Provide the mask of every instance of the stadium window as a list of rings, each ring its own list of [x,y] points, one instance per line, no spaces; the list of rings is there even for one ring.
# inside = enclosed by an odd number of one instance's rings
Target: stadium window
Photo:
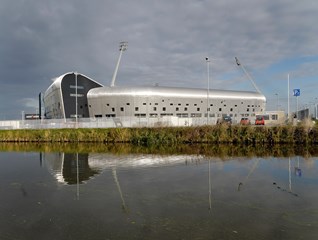
[[[166,107],[164,107],[163,106],[162,111],[166,111]]]
[[[139,107],[135,107],[135,111],[139,111]]]
[[[126,103],[126,105],[130,105],[130,103]]]
[[[156,111],[157,109],[157,107],[153,107],[153,110]]]
[[[146,105],[146,103],[143,103],[143,105]]]
[[[187,111],[189,109],[186,107],[185,106],[184,111]]]
[[[200,111],[200,108],[197,108],[197,111]]]
[[[135,114],[136,117],[142,117],[140,118],[146,117],[146,114]]]
[[[179,108],[177,106],[176,111],[179,111]]]
[[[115,108],[112,108],[112,112],[115,112]]]
[[[123,113],[124,109],[123,106],[122,108],[121,106],[120,111],[122,111]]]
[[[220,113],[222,110],[222,108],[219,108]]]

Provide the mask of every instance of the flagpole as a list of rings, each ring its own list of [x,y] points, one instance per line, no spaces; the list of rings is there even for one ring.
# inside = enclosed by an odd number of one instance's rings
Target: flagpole
[[[290,86],[289,83],[290,85],[289,78],[289,73],[288,76],[288,90],[287,94],[288,100],[288,108],[287,119],[289,123],[290,109],[290,101],[289,97],[290,93],[289,95],[290,90]]]

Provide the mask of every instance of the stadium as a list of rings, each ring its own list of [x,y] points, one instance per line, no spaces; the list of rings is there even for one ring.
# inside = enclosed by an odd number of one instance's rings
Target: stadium
[[[120,53],[110,86],[105,86],[82,74],[74,72],[67,73],[55,79],[48,89],[45,91],[43,100],[45,111],[44,117],[48,119],[66,119],[75,118],[76,120],[85,118],[96,119],[108,119],[129,118],[131,120],[140,122],[140,119],[159,119],[168,117],[178,119],[187,119],[185,126],[195,122],[198,124],[212,124],[217,122],[221,118],[228,116],[237,121],[242,117],[254,117],[258,114],[264,113],[266,104],[266,98],[258,89],[253,81],[243,67],[236,58],[237,65],[241,66],[254,85],[256,91],[244,91],[222,90],[190,88],[183,88],[159,86],[142,86],[138,87],[120,86],[115,86],[116,78],[122,54],[127,48],[127,42],[120,42]],[[206,58],[207,63],[209,67],[209,59]]]
[[[123,117],[146,118],[159,118],[170,116],[181,118],[208,118],[211,123],[223,116],[230,116],[234,119],[243,117],[252,117],[265,111],[266,99],[261,93],[248,91],[217,90],[209,89],[183,88],[156,86],[148,87],[144,86],[136,87],[105,86],[79,73],[66,73],[56,79],[45,92],[44,97],[45,117],[50,119],[73,118],[114,118]]]

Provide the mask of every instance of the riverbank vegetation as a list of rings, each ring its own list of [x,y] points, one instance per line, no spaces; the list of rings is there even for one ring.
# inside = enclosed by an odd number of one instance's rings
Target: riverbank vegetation
[[[169,127],[147,128],[119,128],[97,129],[59,129],[17,130],[0,130],[0,142],[17,142],[58,143],[129,143],[134,145],[143,146],[173,145],[184,144],[243,144],[248,145],[265,144],[269,145],[282,144],[318,144],[318,127],[315,125],[311,126],[303,124],[295,126],[288,125],[284,126],[245,126],[235,125],[231,126],[225,125],[189,127]]]
[[[75,153],[85,154],[94,153],[104,153],[116,155],[144,154],[146,155],[151,154],[164,156],[165,155],[187,155],[215,157],[222,159],[227,159],[235,157],[241,157],[245,159],[256,157],[290,157],[301,156],[308,158],[315,156],[318,156],[318,145],[308,145],[304,146],[295,144],[258,145],[232,144],[185,144],[171,145],[149,146],[139,146],[131,144],[121,143],[111,144],[113,143],[32,143],[25,142],[21,143],[0,143],[0,152],[37,152],[42,153],[46,152]]]

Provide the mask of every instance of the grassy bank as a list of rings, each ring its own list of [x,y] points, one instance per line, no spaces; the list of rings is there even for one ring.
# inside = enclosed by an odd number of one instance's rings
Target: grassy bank
[[[234,157],[244,157],[244,159],[256,157],[288,157],[301,156],[308,158],[315,156],[318,156],[318,145],[305,145],[307,146],[291,144],[262,145],[262,146],[257,145],[223,144],[189,144],[167,145],[138,146],[131,144],[126,144],[84,143],[0,143],[0,152],[54,152],[75,153],[75,152],[83,154],[92,153],[108,153],[116,155],[139,154],[173,155],[185,154],[190,155],[203,155],[211,157],[217,157],[222,159],[226,159]]]
[[[196,143],[218,144],[222,143],[239,144],[318,144],[318,126],[313,126],[309,127],[304,125],[294,126],[276,126],[272,127],[264,126],[260,127],[256,126],[239,126],[217,125],[215,126],[185,127],[147,128],[121,128],[99,129],[54,129],[32,130],[0,130],[0,142],[45,142],[76,143],[83,142],[106,143],[130,143],[136,145],[148,146],[155,145],[170,145]]]

